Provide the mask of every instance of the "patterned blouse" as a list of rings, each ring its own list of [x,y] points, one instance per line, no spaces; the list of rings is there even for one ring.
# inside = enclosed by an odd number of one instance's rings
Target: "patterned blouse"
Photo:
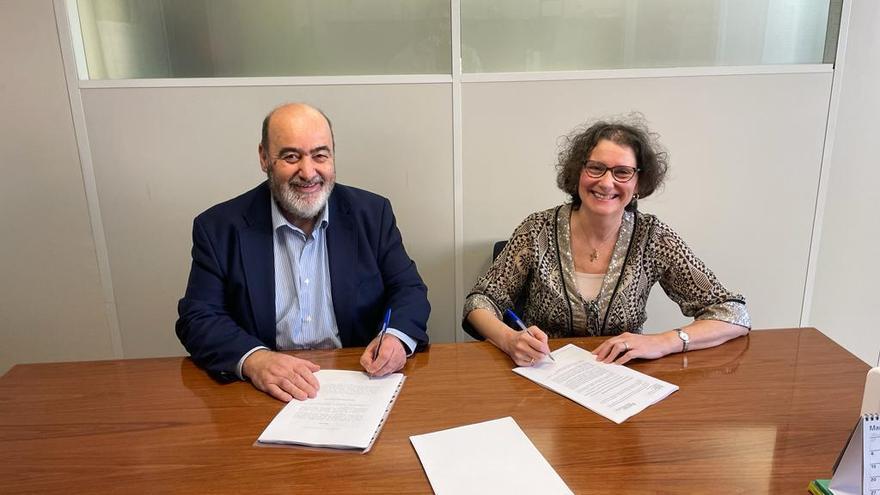
[[[472,337],[483,338],[465,319],[471,310],[482,308],[494,313],[500,319],[506,308],[521,308],[524,322],[539,327],[552,338],[580,336],[616,335],[626,331],[640,334],[647,317],[645,308],[651,288],[658,282],[670,298],[680,306],[683,315],[697,319],[719,320],[750,328],[751,324],[743,296],[729,291],[721,285],[715,276],[672,229],[652,215],[639,212],[625,211],[621,226],[608,269],[596,299],[584,300],[577,289],[570,240],[571,204],[566,204],[528,216],[515,231],[505,247],[488,271],[476,284],[466,299],[463,314],[463,327]]]

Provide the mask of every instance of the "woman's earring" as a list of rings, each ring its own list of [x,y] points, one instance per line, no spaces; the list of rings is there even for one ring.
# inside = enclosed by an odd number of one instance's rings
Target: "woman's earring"
[[[640,194],[636,193],[632,196],[630,203],[627,205],[627,209],[633,211],[637,209],[639,195]]]

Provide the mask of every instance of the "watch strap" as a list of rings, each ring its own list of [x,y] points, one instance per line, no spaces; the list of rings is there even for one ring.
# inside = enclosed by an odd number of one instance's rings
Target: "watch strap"
[[[681,353],[687,353],[689,346],[689,335],[680,328],[677,328],[676,331],[678,336],[682,342],[682,348]]]

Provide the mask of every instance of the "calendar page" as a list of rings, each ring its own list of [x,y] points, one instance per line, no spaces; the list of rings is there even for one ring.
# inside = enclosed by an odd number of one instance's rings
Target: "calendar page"
[[[863,457],[864,461],[863,474],[863,493],[874,495],[880,495],[880,415],[874,414],[865,414],[863,417],[863,442],[864,448]]]

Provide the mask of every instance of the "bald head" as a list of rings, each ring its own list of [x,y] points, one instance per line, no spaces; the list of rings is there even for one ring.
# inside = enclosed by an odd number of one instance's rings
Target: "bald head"
[[[329,118],[319,109],[303,103],[288,103],[275,108],[263,119],[261,133],[261,148],[268,153],[273,123],[282,122],[289,124],[303,123],[309,120],[319,119],[324,121],[330,134],[334,150],[335,152],[335,137],[333,134],[332,124]]]
[[[334,147],[330,123],[324,114],[315,108],[304,104],[287,104],[275,109],[264,119],[261,142],[258,148],[261,168],[267,175],[269,187],[273,198],[287,220],[308,234],[313,227],[317,216],[326,205],[335,183]]]

